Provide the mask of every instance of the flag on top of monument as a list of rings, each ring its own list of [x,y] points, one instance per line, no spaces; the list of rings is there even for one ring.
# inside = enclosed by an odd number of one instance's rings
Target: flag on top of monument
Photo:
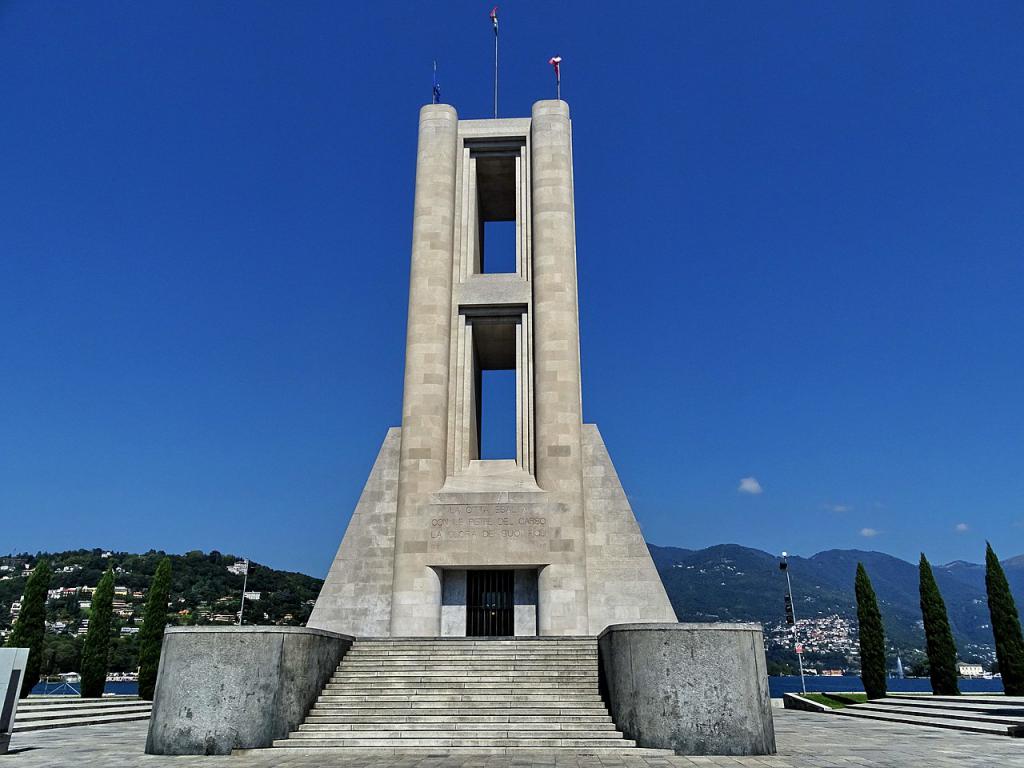
[[[432,100],[434,104],[440,103],[441,91],[440,85],[437,80],[437,66],[436,59],[433,63],[433,75],[432,96]]]
[[[556,99],[560,100],[560,64],[562,60],[562,56],[554,56],[549,59],[549,64],[553,66],[556,79]]]
[[[490,14],[490,19],[492,20],[493,28],[495,36],[499,35],[498,34],[498,17],[497,15],[498,7],[497,5],[492,8]]]

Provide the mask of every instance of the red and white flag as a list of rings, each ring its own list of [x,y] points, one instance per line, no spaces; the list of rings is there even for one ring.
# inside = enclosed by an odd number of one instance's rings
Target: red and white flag
[[[490,14],[490,18],[492,21],[494,33],[497,37],[498,33],[498,17],[497,15],[498,7],[497,5],[492,8]]]
[[[549,59],[549,64],[553,66],[556,77],[556,80],[560,80],[560,64],[562,60],[561,56],[555,56]]]

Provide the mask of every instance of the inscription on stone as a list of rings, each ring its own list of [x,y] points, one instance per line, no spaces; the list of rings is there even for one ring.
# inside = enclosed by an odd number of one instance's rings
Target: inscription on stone
[[[430,537],[434,542],[473,539],[499,541],[513,539],[542,539],[547,537],[547,518],[532,505],[526,504],[449,504],[432,506],[434,514],[430,521]]]

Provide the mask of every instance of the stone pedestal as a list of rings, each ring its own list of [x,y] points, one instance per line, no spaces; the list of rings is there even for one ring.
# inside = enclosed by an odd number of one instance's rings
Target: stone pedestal
[[[761,627],[757,624],[725,623],[625,624],[608,626],[599,637],[602,691],[616,726],[640,747],[667,748],[684,755],[755,755],[774,754],[776,750]]]
[[[24,648],[0,648],[0,754],[7,753],[13,729],[14,721],[30,649]]]
[[[229,754],[233,749],[270,747],[275,739],[284,738],[300,724],[353,641],[350,637],[326,631],[302,627],[250,627],[213,627],[169,628],[165,632],[146,747],[147,754],[179,755],[192,754]]]

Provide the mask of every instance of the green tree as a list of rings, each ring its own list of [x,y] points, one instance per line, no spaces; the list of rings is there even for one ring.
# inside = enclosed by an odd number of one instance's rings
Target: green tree
[[[883,698],[887,693],[884,629],[873,586],[863,565],[858,562],[855,580],[861,666],[861,676],[868,699]]]
[[[139,634],[139,696],[145,700],[152,700],[155,687],[162,642],[167,619],[167,605],[169,600],[171,584],[171,561],[166,556],[158,566],[151,584],[145,608],[143,624]]]
[[[39,680],[44,651],[46,608],[46,600],[52,573],[47,561],[43,559],[38,561],[27,581],[19,615],[7,643],[8,647],[29,648],[29,653],[20,696],[26,697]]]
[[[945,604],[934,578],[930,564],[922,552],[919,565],[920,577],[920,602],[923,619],[929,663],[932,691],[934,695],[959,695],[956,663],[957,653],[949,623]]]
[[[111,634],[114,579],[113,572],[109,567],[100,580],[92,599],[88,627],[82,657],[81,682],[81,697],[102,697],[109,665],[108,658]]]
[[[1003,569],[990,544],[986,545],[986,584],[988,601],[998,666],[1002,676],[1002,681],[1005,694],[1013,696],[1024,696],[1024,638],[1018,612]]]

